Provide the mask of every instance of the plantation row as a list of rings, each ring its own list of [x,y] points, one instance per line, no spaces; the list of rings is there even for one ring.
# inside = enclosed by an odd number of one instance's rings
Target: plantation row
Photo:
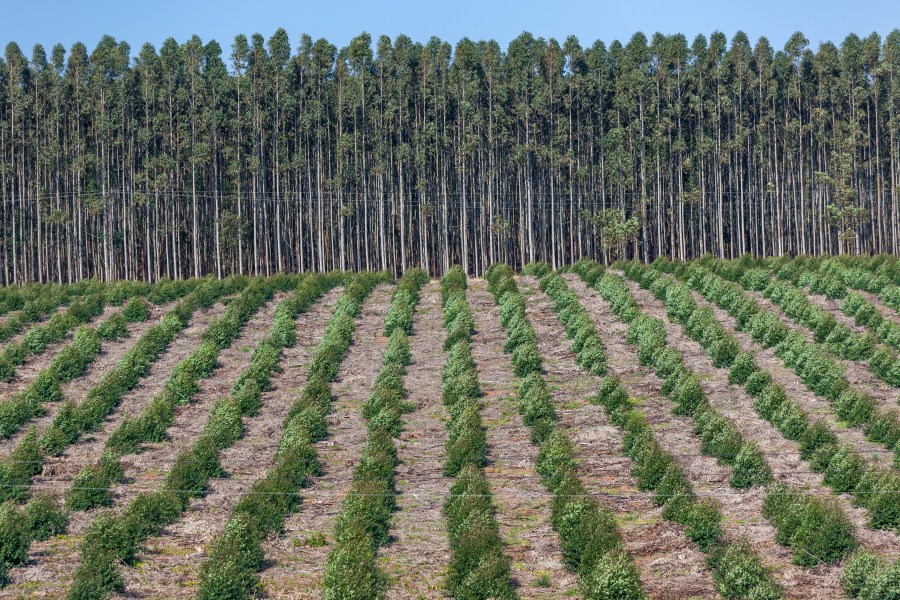
[[[865,290],[848,292],[852,282],[896,276],[888,259],[747,260],[602,264],[582,260],[567,274],[534,262],[519,276],[502,264],[486,272],[487,289],[499,315],[503,347],[485,347],[482,282],[472,290],[462,269],[454,268],[440,281],[439,299],[422,270],[408,270],[398,281],[383,273],[306,275],[111,286],[69,286],[25,333],[12,333],[6,347],[17,348],[32,331],[51,331],[8,378],[17,388],[0,399],[0,429],[10,449],[0,461],[0,561],[10,594],[102,599],[121,592],[159,596],[136,572],[165,566],[160,546],[193,519],[216,525],[209,535],[178,542],[201,546],[203,553],[171,559],[176,564],[196,563],[176,594],[211,599],[259,596],[339,599],[396,597],[513,598],[547,597],[616,598],[671,597],[641,543],[664,545],[661,528],[638,530],[630,523],[629,498],[647,498],[686,548],[701,555],[695,586],[725,598],[788,599],[818,592],[874,600],[895,598],[900,586],[900,431],[893,397],[860,383],[856,370],[878,372],[876,356],[896,357],[893,309]],[[397,540],[409,541],[416,504],[400,497],[431,488],[432,480],[403,463],[403,448],[422,432],[424,408],[445,411],[446,440],[435,453],[447,482],[434,535],[447,541],[445,558],[424,546],[416,572],[397,563]],[[607,423],[616,441],[604,451],[634,488],[600,487],[573,412]],[[558,350],[591,388],[581,390],[582,409],[560,399],[560,388],[574,392],[539,339],[529,302],[543,298],[552,310],[541,331],[558,330],[569,346]],[[316,347],[293,380],[285,380],[285,351],[315,335],[298,321],[332,290],[340,295]],[[552,530],[551,553],[563,582],[549,582],[529,536],[512,532],[513,510],[527,491],[533,526],[546,522]],[[294,386],[267,456],[247,455],[250,429],[276,409],[270,399]],[[348,359],[358,344],[372,344],[378,368],[365,371],[365,401],[350,402]],[[154,368],[200,315],[218,303],[225,308],[198,333],[193,348],[164,372]],[[312,496],[331,514],[312,537],[297,537],[275,556],[271,540],[292,535]],[[502,364],[513,375],[510,406],[520,419],[500,425],[487,409],[501,402],[491,365]],[[113,370],[95,374],[91,365],[117,342],[126,347]],[[499,472],[511,452],[542,490],[524,489],[528,479]],[[151,379],[161,387],[122,415],[123,398],[151,387]],[[27,579],[43,565],[69,571],[62,581]],[[12,317],[29,301],[22,291],[2,298]],[[440,573],[439,585],[408,595],[425,572]],[[426,406],[409,402],[411,374],[425,388]],[[513,428],[515,445],[499,441],[496,427]],[[236,474],[236,452],[256,468]],[[845,289],[840,307],[818,299]],[[390,303],[375,299],[378,286],[391,286]],[[381,333],[374,341],[358,336],[362,324]],[[422,318],[427,305],[441,311],[438,322]],[[330,493],[320,489],[326,480],[343,482]],[[227,496],[216,482],[236,479]],[[206,518],[217,506],[226,512],[220,520]],[[214,382],[225,375],[229,386],[220,393]],[[778,312],[763,309],[763,300],[775,302]],[[335,465],[335,447],[348,459]],[[363,310],[378,300],[385,310]],[[95,382],[84,392],[72,383]]]

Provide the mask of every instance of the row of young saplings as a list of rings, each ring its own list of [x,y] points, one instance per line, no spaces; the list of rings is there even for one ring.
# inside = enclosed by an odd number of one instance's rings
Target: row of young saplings
[[[143,322],[149,317],[150,307],[142,298],[134,297],[120,311],[116,311],[95,328],[83,324],[76,330],[70,343],[65,346],[53,357],[49,366],[40,370],[35,378],[23,389],[0,403],[0,438],[6,439],[17,433],[29,420],[45,414],[44,404],[59,402],[63,397],[61,386],[81,375],[100,353],[103,341],[115,341],[129,336],[128,324]],[[80,304],[73,304],[68,310],[76,308]]]
[[[298,508],[302,500],[300,490],[315,476],[321,473],[315,444],[328,435],[326,416],[331,410],[333,383],[339,373],[339,366],[349,347],[362,304],[377,284],[391,280],[385,273],[356,275],[347,285],[338,300],[319,344],[313,354],[306,378],[306,383],[285,417],[283,431],[273,465],[237,502],[224,529],[211,544],[208,559],[201,568],[199,599],[254,597],[260,586],[258,573],[264,561],[263,542],[269,534],[280,531],[287,516]]]
[[[788,368],[792,369],[811,392],[828,400],[833,406],[837,415],[851,426],[860,428],[869,440],[895,452],[895,464],[900,466],[900,421],[896,411],[879,409],[877,401],[868,394],[852,387],[840,366],[835,363],[817,343],[808,341],[802,333],[791,329],[775,314],[765,311],[736,283],[726,279],[706,268],[702,261],[680,266],[666,261],[657,261],[653,272],[645,277],[658,277],[652,273],[670,271],[675,272],[708,300],[717,305],[735,318],[738,329],[747,332],[756,343],[766,348],[771,347]]]
[[[820,421],[813,422],[769,375],[758,368],[752,355],[744,353],[735,360],[733,381],[744,383],[748,392],[756,399],[755,407],[760,416],[774,424],[785,437],[799,443],[802,458],[809,460],[812,467],[823,473],[825,483],[838,493],[851,493],[855,502],[868,510],[870,526],[877,529],[900,529],[900,504],[896,500],[896,490],[900,488],[900,477],[893,469],[883,469],[867,460],[849,445],[840,445],[836,434]],[[748,332],[753,340],[764,347],[773,347],[786,366],[794,370],[811,391],[831,401],[837,416],[852,426],[861,427],[871,441],[881,443],[894,452],[894,464],[900,466],[900,436],[896,413],[876,410],[874,400],[850,388],[845,379],[824,371],[828,364],[817,363],[818,353],[805,351],[811,346],[796,336],[785,334],[782,323],[769,317],[734,284],[696,267],[691,267],[681,275],[707,299],[720,306],[736,319],[737,327]],[[659,287],[669,287],[669,278],[659,277],[658,272],[652,269],[650,277],[662,279]],[[683,284],[679,293],[683,298],[691,292]]]
[[[698,308],[687,286],[642,265],[632,263],[625,268],[628,275],[665,302],[668,316],[685,327],[685,331],[707,351],[719,367],[729,368],[728,381],[733,384],[743,385],[754,400],[754,408],[760,416],[773,424],[785,438],[798,442],[801,458],[808,461],[813,470],[824,473],[824,483],[838,493],[851,493],[857,503],[869,509],[871,526],[881,528],[896,527],[896,503],[897,475],[869,464],[849,445],[839,446],[836,435],[821,421],[813,422],[772,378],[770,374],[758,367],[752,353],[721,350],[736,347],[732,336],[716,321],[710,310]],[[776,541],[794,548],[795,562],[807,566],[844,559],[857,546],[852,526],[835,501],[772,485],[767,492],[762,513],[776,526]],[[864,598],[887,598],[896,585],[897,565],[886,566],[861,585],[858,564],[871,564],[879,561],[869,552],[859,550],[850,556],[842,579],[845,589],[854,596],[865,588]],[[865,478],[867,490],[858,489]]]
[[[890,321],[886,314],[859,294],[850,290],[864,291],[877,296],[884,305],[896,311],[900,311],[900,264],[894,256],[883,255],[876,257],[858,256],[820,257],[802,256],[792,258],[786,257],[778,259],[755,259],[751,262],[758,266],[768,267],[775,272],[778,279],[788,279],[803,287],[808,287],[815,293],[824,295],[829,299],[841,299],[845,301],[842,310],[854,295],[866,304],[872,306],[865,311],[871,311],[877,322],[873,321],[870,325],[877,327],[882,321]],[[900,346],[883,340],[899,350]],[[746,257],[739,262],[749,261]]]
[[[445,589],[449,597],[473,599],[512,599],[517,595],[511,583],[509,559],[504,555],[490,487],[483,470],[487,456],[486,436],[481,417],[479,399],[481,391],[471,347],[474,330],[474,319],[466,298],[467,280],[464,271],[457,266],[452,268],[441,280],[441,294],[447,356],[442,375],[442,397],[449,414],[444,473],[453,480],[442,510],[446,524],[450,554]]]
[[[653,501],[663,507],[662,517],[683,526],[685,534],[706,554],[717,590],[724,598],[781,598],[780,592],[759,558],[745,540],[728,538],[722,528],[723,515],[717,501],[698,498],[685,471],[674,457],[662,449],[651,426],[617,377],[610,375],[601,380],[598,394],[592,401],[603,406],[612,423],[623,431],[624,452],[633,462],[632,473],[640,490],[654,492]],[[603,267],[592,261],[582,261],[573,268],[589,286],[596,287],[618,318],[628,325],[627,341],[636,345],[640,364],[654,367],[656,375],[663,379],[662,391],[673,403],[673,414],[692,414],[705,454],[726,453],[714,432],[718,428],[732,425],[710,407],[695,375],[684,363],[680,354],[666,345],[663,323],[644,315],[619,277],[604,272]],[[540,278],[541,287],[554,301],[554,308],[572,343],[572,349],[577,353],[584,338],[597,334],[596,327],[564,280],[557,273],[549,273]],[[742,488],[760,485],[769,479],[769,473],[757,447],[729,435],[729,442],[738,442],[730,451],[732,467],[731,485]],[[733,460],[740,453],[741,461]]]
[[[243,433],[243,418],[255,416],[261,406],[261,394],[269,388],[271,378],[278,368],[283,348],[295,342],[295,318],[328,289],[343,281],[342,275],[302,276],[283,276],[253,281],[230,303],[223,316],[213,322],[204,333],[202,345],[175,368],[162,393],[154,398],[143,414],[134,421],[126,420],[108,444],[96,472],[101,484],[112,483],[123,474],[117,458],[146,441],[160,441],[171,424],[175,408],[192,400],[199,389],[199,382],[214,370],[220,351],[230,346],[250,317],[278,292],[294,291],[277,306],[270,332],[255,348],[249,364],[238,376],[229,395],[213,404],[203,430],[190,448],[179,453],[158,491],[139,493],[122,511],[101,513],[90,523],[82,542],[80,560],[68,598],[104,598],[124,587],[120,571],[121,564],[134,564],[143,543],[180,518],[193,499],[203,495],[211,478],[224,476],[220,461],[220,452],[235,443]],[[260,494],[253,499],[281,502],[286,497]],[[274,507],[266,505],[267,517]],[[301,470],[305,463],[295,465]]]
[[[154,304],[172,301],[188,293],[201,281],[196,279],[185,281],[166,281],[151,285],[138,282],[121,282],[114,284],[103,284],[91,279],[67,286],[40,286],[46,290],[46,296],[30,297],[16,314],[8,315],[0,326],[0,342],[5,342],[48,314],[55,312],[48,320],[31,326],[18,342],[8,342],[0,356],[0,381],[12,381],[16,375],[16,370],[28,357],[41,354],[53,343],[61,340],[73,329],[86,323],[101,313],[105,305],[120,306],[130,299],[145,297]],[[54,312],[63,304],[69,304],[65,310]],[[0,288],[0,292],[10,293],[11,288]]]
[[[24,512],[28,513],[34,503],[48,509],[55,506],[54,533],[64,532],[68,519],[56,498],[37,493],[31,500],[31,478],[41,472],[46,457],[61,455],[67,447],[76,442],[84,435],[97,429],[103,421],[118,405],[124,395],[136,387],[147,374],[150,367],[163,353],[197,310],[211,306],[220,297],[234,293],[247,286],[248,278],[230,278],[223,281],[209,279],[198,285],[166,314],[157,325],[151,326],[123,356],[117,367],[104,375],[100,382],[89,391],[84,400],[77,404],[72,398],[64,399],[54,420],[41,434],[33,427],[16,446],[8,457],[0,462],[0,482],[7,501],[19,504],[25,503]],[[0,558],[0,569],[4,575],[9,567],[21,565],[26,561],[31,542],[46,537],[40,528],[26,530],[20,527],[14,532],[4,525],[0,530],[0,546],[5,547]],[[76,482],[67,494],[75,497],[85,491]],[[7,510],[19,510],[12,504],[7,504]]]
[[[773,279],[768,269],[758,268],[745,269],[739,265],[730,265],[724,270],[731,279],[747,289],[760,292],[779,306],[784,314],[794,322],[811,330],[814,341],[830,353],[850,361],[863,361],[874,375],[889,385],[900,388],[900,359],[895,349],[881,345],[875,332],[860,334],[837,322],[836,318],[812,302],[801,288],[786,280]],[[875,330],[889,339],[895,329],[900,342],[900,326],[888,320],[883,320],[880,328]],[[713,271],[718,273],[717,266],[725,264],[713,262],[711,266]],[[832,368],[841,368],[835,361],[822,357],[831,363]],[[853,300],[858,305],[863,300],[858,296],[859,300]]]
[[[558,418],[551,393],[542,373],[542,365],[534,330],[525,313],[525,301],[518,288],[511,268],[500,264],[491,266],[486,275],[491,292],[500,310],[500,320],[508,335],[504,350],[510,353],[514,372],[519,378],[518,407],[531,433],[531,440],[538,448],[536,468],[542,484],[552,496],[550,524],[557,533],[565,567],[579,576],[581,597],[587,599],[619,598],[623,600],[645,598],[636,568],[627,552],[614,515],[610,510],[590,494],[580,479],[573,445],[563,429],[557,424]],[[595,375],[603,375],[606,371],[606,357],[595,329],[578,327],[579,341],[576,353],[578,365]],[[586,313],[577,313],[575,305],[569,305],[565,311],[582,324]],[[545,265],[533,265],[529,272],[537,275],[546,270]]]
[[[877,291],[885,287],[897,287],[885,283],[879,288],[876,280],[880,279],[871,273],[857,268],[850,269],[837,260],[814,261],[795,259],[787,261],[775,261],[763,259],[752,262],[747,266],[768,270],[779,280],[789,281],[802,288],[808,287],[811,292],[824,295],[829,299],[841,299],[840,311],[853,318],[857,326],[867,328],[876,339],[896,350],[900,350],[900,324],[892,320],[878,307],[859,293],[850,290],[850,288],[866,291]],[[837,327],[836,341],[840,340],[847,327]],[[864,344],[870,344],[867,339]]]
[[[0,521],[0,573],[5,584],[8,567],[20,565],[27,561],[28,549],[33,541],[45,539],[49,534],[64,531],[69,519],[55,497],[45,494],[30,495],[31,478],[41,471],[45,456],[62,454],[67,438],[73,442],[83,433],[91,430],[98,425],[124,394],[135,386],[153,361],[158,357],[173,338],[186,324],[193,312],[242,282],[234,280],[226,284],[210,280],[203,285],[199,285],[170,311],[160,324],[149,328],[132,349],[126,352],[116,369],[104,376],[100,383],[91,390],[84,401],[76,406],[71,399],[64,403],[60,412],[41,437],[34,427],[15,447],[9,457],[0,462],[0,485],[4,495],[4,511],[9,518]],[[33,513],[45,515],[42,519],[16,519]],[[171,294],[176,295],[185,288],[177,286],[167,286]],[[28,502],[21,510],[15,505]],[[21,526],[22,521],[30,525],[26,528]]]
[[[412,318],[419,299],[420,288],[430,279],[421,269],[408,269],[399,281],[384,323],[384,333],[389,339],[382,356],[382,367],[375,381],[374,388],[362,409],[367,428],[367,436],[357,465],[354,469],[350,488],[334,525],[334,545],[327,558],[323,594],[325,600],[381,598],[389,582],[377,563],[377,550],[388,541],[393,512],[396,508],[395,471],[398,461],[394,439],[400,435],[403,426],[402,415],[412,408],[405,399],[406,393],[403,384],[405,369],[411,359],[408,335],[412,334]]]

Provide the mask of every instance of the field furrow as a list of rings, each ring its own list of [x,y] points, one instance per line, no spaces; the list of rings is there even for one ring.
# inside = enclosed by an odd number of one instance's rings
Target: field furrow
[[[475,321],[475,332],[472,338],[472,352],[483,393],[481,414],[487,429],[486,435],[488,463],[484,470],[497,506],[497,520],[504,545],[504,553],[511,558],[512,575],[520,598],[558,598],[576,589],[578,578],[563,566],[557,535],[550,525],[550,497],[543,488],[535,470],[537,450],[531,443],[528,431],[516,406],[516,383],[509,357],[503,351],[506,334],[500,323],[499,311],[483,280],[472,279],[466,296]]]
[[[441,509],[453,479],[444,476],[443,468],[447,435],[445,424],[448,414],[441,400],[442,368],[447,356],[442,347],[447,334],[443,327],[439,283],[435,280],[425,285],[420,292],[419,306],[413,320],[413,333],[409,337],[411,360],[404,382],[413,411],[404,416],[404,428],[397,443],[398,466],[396,470],[397,506],[390,531],[392,540],[380,549],[380,565],[391,581],[386,598],[399,600],[407,598],[444,599],[444,580],[446,576],[446,566],[450,556],[445,523]]]
[[[673,415],[668,401],[663,399],[660,381],[651,370],[639,365],[635,349],[625,341],[627,326],[616,318],[600,295],[589,289],[584,299],[584,305],[602,333],[609,333],[603,340],[607,343],[610,373],[619,377],[631,396],[638,399],[638,406],[657,433],[657,438],[663,449],[673,455],[683,467],[699,496],[713,498],[720,504],[724,520],[722,526],[728,539],[746,538],[756,553],[773,571],[775,581],[784,587],[787,596],[798,598],[832,598],[841,597],[839,582],[834,578],[805,577],[800,568],[792,564],[792,553],[790,548],[775,543],[775,528],[762,517],[763,489],[759,487],[741,490],[729,486],[730,470],[702,452],[699,439],[693,432],[693,425],[689,417]]]
[[[300,509],[287,517],[282,535],[263,544],[267,565],[260,575],[267,598],[321,598],[326,559],[331,545],[334,522],[351,482],[352,472],[366,438],[366,425],[362,415],[362,406],[372,389],[381,365],[381,357],[386,341],[383,335],[383,321],[391,302],[392,286],[379,285],[365,301],[352,338],[352,344],[340,366],[338,377],[333,386],[333,411],[327,417],[329,436],[315,444],[322,475],[313,479],[309,488],[303,490]]]
[[[173,525],[165,528],[159,536],[150,539],[138,568],[124,570],[125,598],[173,598],[193,593],[198,583],[200,566],[208,545],[214,537],[222,531],[233,506],[254,481],[262,477],[273,462],[283,431],[283,424],[292,400],[298,393],[304,381],[311,354],[323,336],[325,327],[343,288],[335,288],[323,295],[315,305],[296,319],[297,343],[285,349],[281,359],[281,372],[272,378],[271,389],[261,396],[262,406],[256,417],[247,419],[243,435],[234,445],[221,451],[220,463],[228,477],[211,480],[203,497],[193,500],[185,514]]]
[[[652,598],[717,598],[703,554],[684,536],[684,527],[661,518],[662,509],[652,502],[652,493],[639,491],[631,474],[632,461],[622,454],[622,434],[607,418],[602,407],[588,401],[596,392],[601,378],[592,375],[577,365],[563,326],[554,313],[553,302],[540,288],[534,277],[523,277],[521,288],[526,300],[526,313],[535,330],[538,348],[544,360],[545,377],[552,390],[559,417],[559,424],[578,450],[579,475],[588,490],[615,512],[628,551],[639,570],[643,589]],[[584,300],[587,290],[581,279],[568,277],[567,284]]]

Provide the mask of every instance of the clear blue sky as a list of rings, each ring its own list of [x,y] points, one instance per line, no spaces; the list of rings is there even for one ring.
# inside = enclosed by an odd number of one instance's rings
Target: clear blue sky
[[[744,30],[753,42],[764,34],[778,50],[795,30],[803,31],[814,49],[822,40],[838,43],[850,32],[863,36],[877,30],[882,36],[900,25],[900,0],[745,0],[738,2],[731,0],[641,0],[612,2],[607,0],[510,1],[468,0],[431,1],[389,0],[361,2],[354,0],[217,0],[117,0],[0,0],[5,5],[0,14],[0,43],[4,47],[10,41],[16,41],[28,57],[34,44],[40,41],[48,50],[59,41],[69,48],[74,41],[83,41],[91,50],[104,33],[128,42],[135,54],[147,40],[158,46],[170,35],[181,43],[196,32],[205,42],[215,38],[227,51],[236,33],[261,33],[267,38],[279,27],[285,27],[295,49],[301,33],[325,38],[340,47],[363,30],[374,36],[404,33],[420,43],[434,35],[454,43],[464,35],[475,40],[493,38],[504,46],[525,29],[536,36],[563,38],[574,33],[585,47],[598,38],[608,43],[616,38],[624,42],[636,31],[686,34],[689,41],[698,33],[724,32],[730,38],[738,30]]]

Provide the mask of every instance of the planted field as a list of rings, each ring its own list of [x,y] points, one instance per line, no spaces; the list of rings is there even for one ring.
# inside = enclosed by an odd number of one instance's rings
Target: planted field
[[[15,301],[0,325],[0,598],[373,598],[617,598],[830,598],[893,599],[900,595],[900,263],[893,259],[791,259],[603,264],[585,260],[559,272],[535,262],[520,273],[496,264],[481,278],[468,278],[458,266],[436,281],[414,268],[396,278],[385,273],[335,273],[142,284],[82,284],[46,287],[40,295],[0,290]]]

